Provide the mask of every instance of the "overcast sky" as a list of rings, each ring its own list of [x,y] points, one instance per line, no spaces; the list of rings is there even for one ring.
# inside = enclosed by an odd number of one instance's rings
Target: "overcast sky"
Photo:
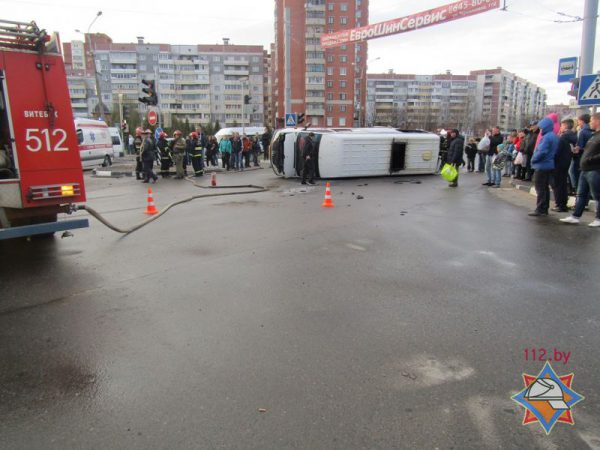
[[[583,16],[583,0],[507,0],[507,11],[493,11],[425,29],[369,41],[369,73],[382,72],[392,69],[397,73],[434,74],[450,70],[455,74],[465,74],[474,69],[494,68],[500,66],[546,88],[549,103],[567,103],[570,98],[566,94],[568,84],[557,84],[558,58],[580,55],[582,22],[555,23],[572,19],[564,15]],[[147,42],[178,44],[210,44],[220,42],[223,37],[229,37],[234,44],[258,44],[267,47],[273,40],[274,0],[167,1],[105,0],[100,1],[80,0],[0,0],[3,20],[34,21],[49,31],[60,31],[62,42],[81,38],[74,29],[86,30],[100,8],[103,13],[91,28],[91,32],[105,32],[116,42],[135,42],[136,36],[144,36]],[[453,0],[370,0],[370,23],[388,20],[447,4]],[[600,54],[596,51],[594,69],[598,69]]]

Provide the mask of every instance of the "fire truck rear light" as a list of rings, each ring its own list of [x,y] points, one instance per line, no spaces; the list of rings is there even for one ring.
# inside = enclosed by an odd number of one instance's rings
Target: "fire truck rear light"
[[[61,186],[61,195],[64,196],[74,196],[74,187],[71,185],[67,185],[65,186]]]
[[[80,187],[78,183],[72,183],[74,184],[62,185],[33,186],[29,188],[28,197],[30,201],[53,199],[65,197],[70,197],[79,196],[81,192]]]

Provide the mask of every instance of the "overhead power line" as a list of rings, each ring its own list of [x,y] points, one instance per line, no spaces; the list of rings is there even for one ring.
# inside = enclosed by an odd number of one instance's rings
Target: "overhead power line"
[[[504,0],[502,8],[499,10],[503,11],[540,21],[555,23],[569,23],[580,22],[584,20],[584,17],[576,16],[559,11],[554,10],[548,7],[537,0],[534,0],[534,2],[543,8],[553,13],[562,17],[566,17],[572,19],[570,20],[550,19],[532,15],[533,14],[527,14],[520,11],[515,10],[514,6],[509,7],[506,0]]]

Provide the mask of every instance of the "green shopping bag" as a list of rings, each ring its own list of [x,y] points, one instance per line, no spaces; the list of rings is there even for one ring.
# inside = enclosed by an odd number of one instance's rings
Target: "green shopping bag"
[[[443,167],[440,173],[443,179],[444,179],[449,182],[454,182],[458,175],[457,169],[453,165],[446,163]]]

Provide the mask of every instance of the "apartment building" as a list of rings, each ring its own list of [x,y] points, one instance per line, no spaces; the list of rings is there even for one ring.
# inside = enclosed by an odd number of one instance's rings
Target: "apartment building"
[[[98,116],[98,100],[94,86],[94,65],[97,71],[105,112],[115,117],[120,109],[136,109],[142,117],[146,112],[146,106],[137,101],[142,94],[142,79],[154,80],[159,100],[158,108],[162,117],[162,125],[169,127],[175,119],[181,122],[188,121],[192,126],[218,122],[222,126],[244,125],[253,126],[262,126],[265,119],[264,103],[265,77],[265,53],[262,46],[230,44],[228,39],[217,45],[178,45],[146,43],[141,36],[136,43],[114,43],[105,35],[90,34],[85,36],[85,40],[65,43],[63,50],[74,110],[77,116]],[[87,104],[87,113],[83,107]]]
[[[323,49],[320,45],[320,35],[368,24],[368,0],[275,0],[275,41],[272,64],[273,110],[279,126],[283,126],[284,113],[306,113],[307,121],[316,126],[349,126],[358,125],[366,100],[366,64],[367,46],[366,42],[344,45],[335,48]],[[286,86],[286,68],[285,64],[286,34],[290,36],[290,61],[289,74],[290,86]],[[289,18],[290,31],[286,33],[286,14]],[[291,111],[286,111],[286,94],[290,97],[288,101]]]
[[[480,130],[491,124],[498,125],[503,131],[522,127],[531,121],[543,117],[546,105],[546,94],[544,89],[502,68],[470,71],[470,74],[477,77],[476,111],[479,119],[476,124],[476,128]]]
[[[529,122],[544,115],[546,96],[543,89],[501,68],[471,71],[469,75],[455,75],[450,72],[437,75],[389,74],[368,74],[367,124],[372,125],[390,125],[403,128],[420,128],[429,130],[457,128],[468,134],[480,134],[491,125],[497,125],[504,130],[523,127]]]
[[[412,129],[417,128],[431,130],[441,127],[463,129],[472,125],[475,118],[475,97],[477,84],[475,76],[453,75],[449,72],[439,75],[385,74],[368,74],[367,125],[389,125],[401,128]]]

